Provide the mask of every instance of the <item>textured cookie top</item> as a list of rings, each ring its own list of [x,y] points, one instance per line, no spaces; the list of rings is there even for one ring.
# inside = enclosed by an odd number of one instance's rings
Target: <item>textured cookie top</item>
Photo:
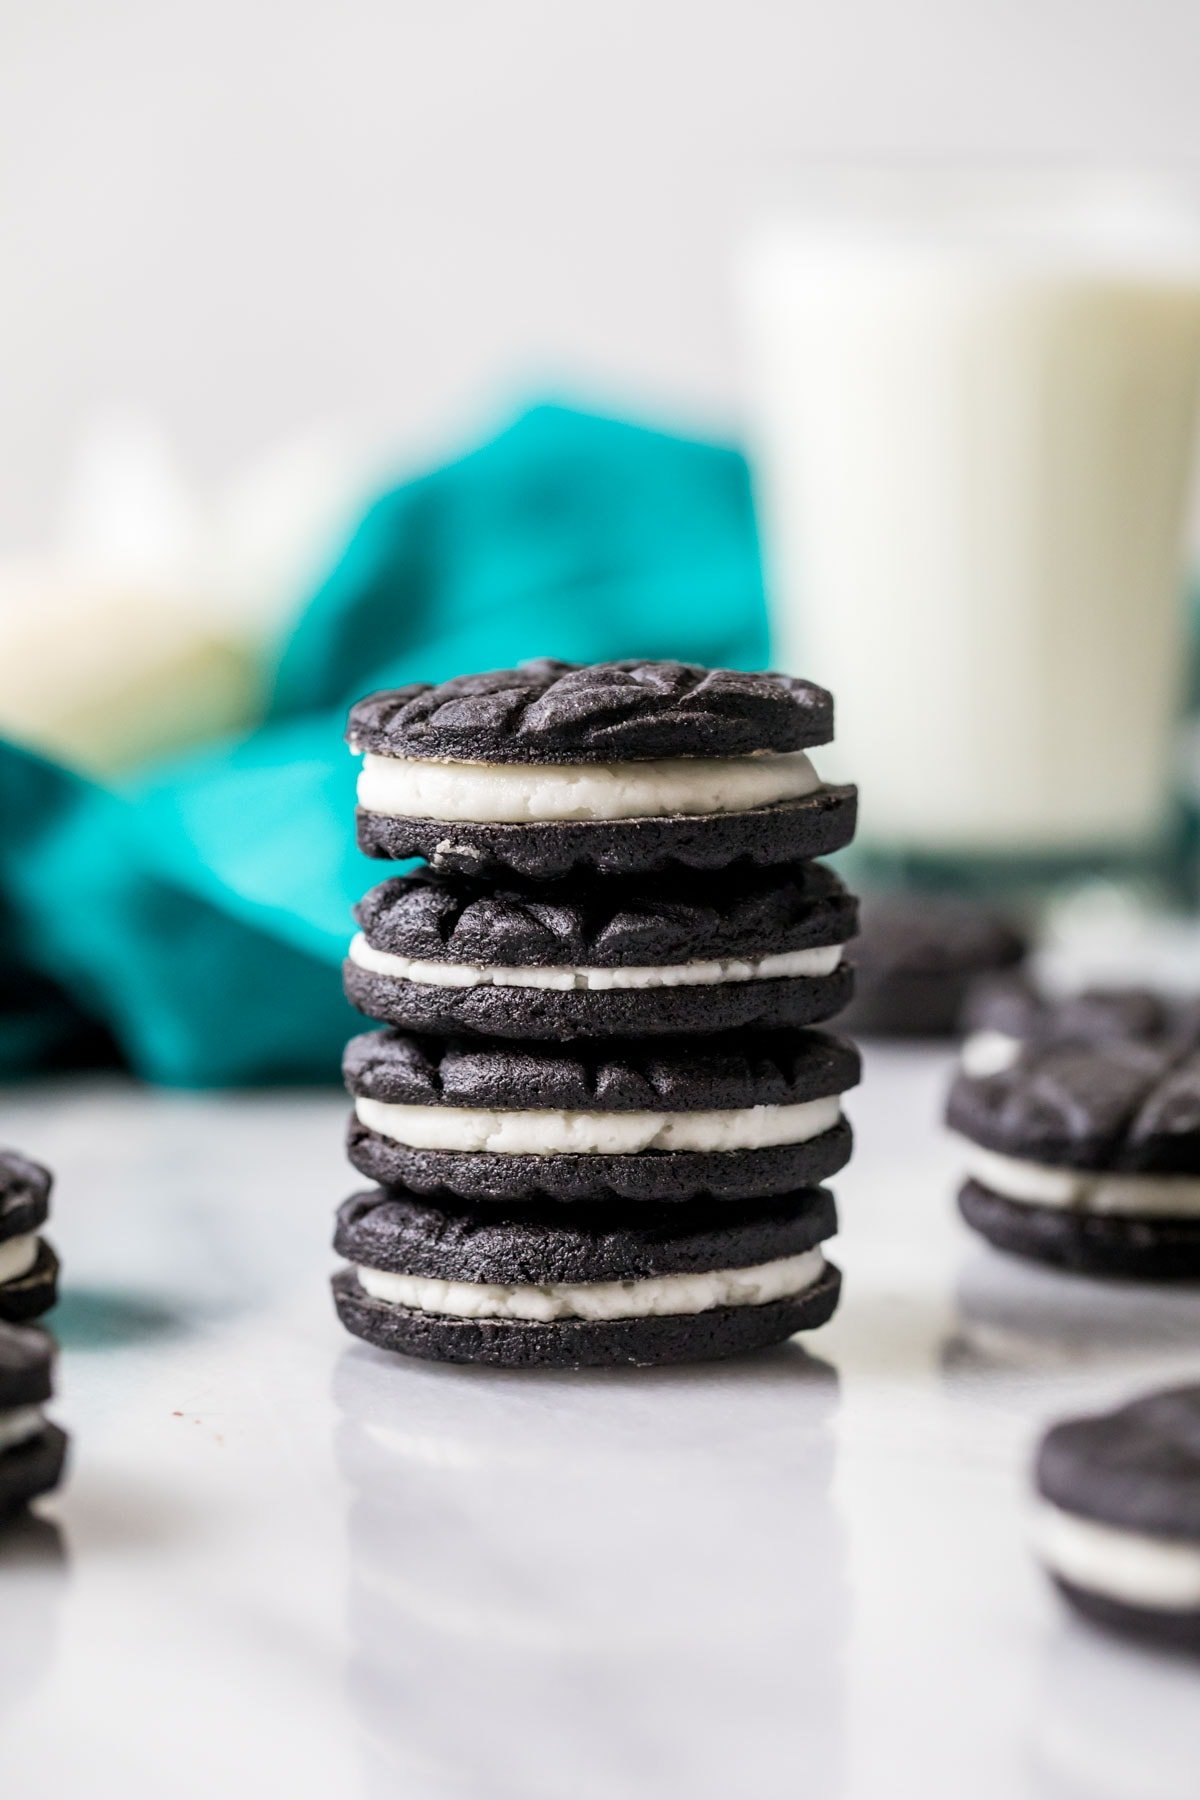
[[[448,1200],[434,1205],[402,1190],[375,1190],[350,1197],[338,1210],[334,1250],[359,1266],[439,1279],[519,1285],[617,1280],[745,1267],[803,1253],[833,1235],[838,1225],[832,1197],[822,1188],[740,1204],[736,1209],[715,1206],[551,1209],[531,1207],[479,1210]]]
[[[692,875],[630,881],[545,883],[535,888],[491,885],[425,868],[385,882],[369,892],[354,910],[368,940],[378,950],[420,960],[490,966],[628,967],[761,955],[845,941],[856,932],[857,905],[833,872],[817,864],[802,864],[699,881]]]
[[[698,1111],[801,1102],[841,1092],[855,1085],[860,1075],[859,1055],[851,1043],[820,1031],[731,1035],[717,1040],[661,1039],[642,1043],[611,1040],[569,1046],[515,1045],[496,1039],[447,1040],[388,1030],[357,1035],[347,1046],[342,1067],[350,1093],[390,1103],[522,1110],[563,1109],[574,1111]]]
[[[0,1411],[31,1405],[39,1405],[50,1398],[52,1390],[53,1342],[43,1331],[0,1322]]]
[[[1028,950],[1025,938],[1006,918],[971,903],[935,896],[867,897],[861,907],[861,935],[855,960],[863,977],[879,979],[896,974],[968,974],[974,971],[1008,967],[1022,959]]]
[[[814,684],[775,673],[734,671],[666,661],[628,661],[586,665],[541,659],[511,669],[456,677],[436,685],[422,683],[368,695],[351,709],[346,737],[353,750],[413,759],[536,764],[610,762],[699,757],[728,757],[799,750],[830,741],[833,733],[833,702],[829,693]]]
[[[49,1170],[13,1150],[0,1150],[0,1240],[33,1232],[47,1219],[52,1182]]]
[[[1065,1421],[1052,1428],[1041,1443],[1036,1466],[1036,1485],[1042,1496],[1061,1508],[1126,1530],[1200,1541],[1200,1384],[1153,1393],[1106,1414]]]
[[[1101,1043],[1115,1038],[1151,1040],[1168,1037],[1180,1043],[1195,1041],[1200,1033],[1200,1010],[1194,1002],[1182,1003],[1149,989],[1136,987],[1092,988],[1060,997],[1045,994],[1028,977],[1013,975],[984,977],[972,986],[964,1011],[964,1027],[971,1031],[994,1030],[1028,1043]]]
[[[1167,1174],[1200,1174],[1200,1052],[1143,1041],[1114,1041],[1100,1046],[1056,1045],[1026,1047],[1011,1068],[983,1077],[960,1073],[952,1086],[946,1116],[951,1127],[983,1146],[1018,1158],[1088,1170]]]

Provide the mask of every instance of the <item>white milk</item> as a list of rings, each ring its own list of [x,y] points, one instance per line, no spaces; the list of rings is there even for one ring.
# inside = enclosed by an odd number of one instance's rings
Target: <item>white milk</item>
[[[1182,568],[1200,363],[1200,257],[1153,239],[1128,256],[1105,244],[1044,239],[1015,242],[796,226],[764,237],[747,258],[744,286],[757,404],[756,462],[775,615],[775,665],[812,675],[836,692],[839,743],[820,768],[862,784],[863,839],[874,846],[931,851],[1095,851],[1149,842],[1163,822],[1183,658]]]

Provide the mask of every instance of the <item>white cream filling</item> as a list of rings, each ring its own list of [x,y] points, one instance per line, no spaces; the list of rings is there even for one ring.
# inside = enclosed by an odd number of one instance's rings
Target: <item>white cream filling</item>
[[[800,1103],[690,1112],[589,1112],[558,1109],[512,1110],[390,1103],[360,1096],[355,1099],[356,1116],[365,1127],[406,1147],[436,1150],[541,1155],[633,1154],[650,1150],[693,1151],[731,1151],[805,1142],[836,1126],[841,1116],[838,1095]]]
[[[415,959],[375,949],[360,931],[350,942],[349,959],[365,970],[392,978],[445,988],[514,987],[567,991],[599,991],[711,985],[798,976],[821,977],[831,975],[841,962],[845,945],[830,945],[770,954],[748,960],[734,959],[608,968],[564,966],[487,966]]]
[[[30,1234],[11,1238],[0,1243],[0,1284],[18,1279],[28,1273],[36,1263],[39,1250],[39,1241],[36,1235]]]
[[[967,1159],[968,1174],[995,1193],[1017,1202],[1094,1214],[1167,1218],[1200,1218],[1200,1177],[1188,1175],[1150,1176],[1102,1173],[1050,1166],[1010,1157],[970,1144]]]
[[[970,1033],[962,1043],[960,1054],[961,1067],[967,1075],[977,1078],[984,1078],[1010,1068],[1020,1055],[1022,1047],[1021,1040],[1007,1033],[989,1028]]]
[[[598,1320],[696,1314],[719,1307],[761,1305],[802,1292],[819,1281],[826,1265],[820,1248],[750,1267],[617,1281],[509,1285],[442,1280],[363,1268],[357,1270],[359,1282],[369,1295],[384,1302],[427,1313],[464,1318],[491,1317],[543,1322],[567,1318]]]
[[[1036,1512],[1033,1533],[1035,1550],[1047,1568],[1072,1584],[1112,1600],[1130,1605],[1169,1610],[1200,1610],[1200,1544],[1149,1536],[1087,1519],[1042,1501]]]
[[[803,751],[729,758],[683,758],[608,764],[534,765],[431,761],[365,754],[357,788],[358,803],[367,810],[381,815],[469,822],[510,822],[631,819],[675,814],[714,814],[738,811],[810,795],[823,784]]]
[[[45,1427],[45,1416],[40,1406],[32,1405],[0,1412],[0,1454],[17,1447],[38,1435]]]

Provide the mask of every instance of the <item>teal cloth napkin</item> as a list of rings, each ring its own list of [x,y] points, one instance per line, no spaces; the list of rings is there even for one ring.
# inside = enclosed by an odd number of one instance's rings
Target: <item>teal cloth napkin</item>
[[[769,644],[747,467],[736,451],[555,406],[539,406],[463,459],[386,493],[367,512],[335,570],[299,615],[279,654],[271,702],[261,725],[242,741],[212,745],[108,791],[11,744],[0,743],[0,958],[25,990],[47,976],[86,1014],[106,1025],[133,1069],[151,1081],[193,1087],[336,1078],[343,1041],[363,1024],[341,998],[338,970],[351,927],[350,905],[388,869],[359,855],[353,843],[354,764],[341,739],[352,700],[376,687],[505,665],[538,654],[583,661],[622,656],[668,656],[723,666],[762,667]],[[62,1005],[34,997],[0,1009],[0,1074],[30,1073],[62,1046]]]

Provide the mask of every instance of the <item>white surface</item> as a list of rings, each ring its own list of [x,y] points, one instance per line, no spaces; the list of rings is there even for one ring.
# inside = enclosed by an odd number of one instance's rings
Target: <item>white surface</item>
[[[221,1099],[152,1095],[121,1087],[8,1091],[3,1135],[59,1169],[56,1237],[67,1271],[59,1418],[74,1431],[74,1475],[45,1516],[61,1526],[62,1544],[26,1528],[0,1540],[0,1765],[5,1793],[51,1800],[103,1791],[131,1800],[273,1793],[297,1800],[446,1796],[497,1800],[840,1796],[847,1800],[1194,1799],[1200,1732],[1196,1669],[1091,1635],[1062,1612],[1029,1553],[1026,1466],[1038,1428],[1059,1413],[1112,1403],[1159,1381],[1195,1377],[1200,1295],[1092,1284],[1010,1264],[970,1238],[951,1213],[958,1152],[934,1127],[947,1065],[937,1056],[869,1052],[866,1086],[850,1099],[861,1148],[837,1189],[846,1227],[834,1253],[848,1274],[843,1311],[809,1343],[713,1369],[527,1376],[393,1362],[341,1335],[325,1288],[332,1207],[354,1185],[340,1161],[344,1103],[333,1094]]]
[[[561,765],[515,765],[409,759],[367,752],[357,782],[358,805],[380,815],[458,821],[512,822],[578,820],[629,820],[679,813],[697,816],[739,811],[811,795],[822,783],[804,751],[725,758],[676,758],[651,761]]]

